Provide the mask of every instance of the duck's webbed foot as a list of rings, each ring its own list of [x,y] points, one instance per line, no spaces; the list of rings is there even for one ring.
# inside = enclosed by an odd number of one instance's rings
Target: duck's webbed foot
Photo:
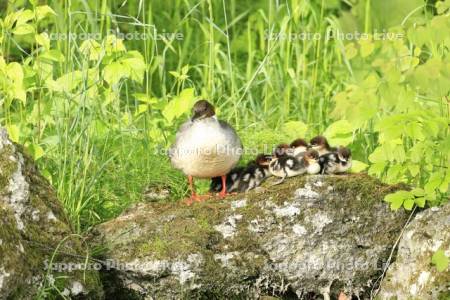
[[[190,205],[195,202],[203,202],[212,196],[208,194],[202,195],[197,195],[196,194],[192,195],[190,196],[192,197],[186,198],[184,202],[188,205]]]
[[[221,192],[217,194],[218,197],[223,198],[224,198],[230,195],[233,195],[233,193],[229,193],[227,192],[226,181],[226,175],[222,176],[221,175],[222,183],[222,188]]]
[[[202,202],[209,198],[210,198],[210,196],[209,194],[203,195],[197,195],[195,191],[193,176],[188,176],[189,185],[191,190],[191,196],[183,201],[188,205],[190,205],[194,202]]]

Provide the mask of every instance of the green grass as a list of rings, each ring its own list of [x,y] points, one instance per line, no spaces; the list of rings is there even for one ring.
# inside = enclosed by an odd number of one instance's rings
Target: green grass
[[[37,160],[39,167],[56,188],[65,208],[79,232],[95,224],[119,214],[127,206],[140,199],[142,191],[147,185],[170,185],[174,200],[183,197],[188,189],[182,174],[172,169],[166,157],[155,153],[155,149],[166,148],[172,141],[176,128],[187,117],[184,113],[170,121],[162,113],[170,102],[185,89],[194,88],[196,96],[209,99],[215,103],[221,117],[237,128],[246,147],[260,148],[264,144],[274,145],[296,135],[294,131],[287,135],[280,128],[289,121],[300,121],[308,125],[307,138],[322,132],[334,121],[340,119],[352,120],[351,116],[336,113],[335,95],[353,84],[360,85],[369,72],[375,72],[372,62],[387,55],[380,50],[371,57],[357,57],[358,62],[349,58],[348,41],[319,39],[311,40],[267,39],[270,34],[294,36],[303,32],[318,33],[324,36],[327,32],[378,31],[404,23],[405,27],[414,22],[427,23],[433,11],[420,1],[390,0],[392,11],[380,10],[388,1],[311,1],[302,0],[280,1],[192,0],[146,1],[105,0],[101,1],[35,1],[49,5],[58,16],[50,14],[41,20],[28,21],[38,33],[46,31],[50,34],[94,34],[100,38],[99,43],[111,32],[153,34],[156,27],[160,33],[182,33],[182,40],[137,39],[124,41],[127,52],[119,51],[119,45],[101,46],[106,52],[102,60],[89,60],[81,40],[62,39],[50,41],[50,48],[59,52],[46,59],[42,58],[44,51],[34,40],[34,34],[14,35],[14,27],[2,26],[0,53],[7,63],[20,62],[24,73],[23,85],[17,88],[26,90],[26,101],[18,99],[7,80],[1,79],[0,123],[9,129]],[[352,149],[356,158],[365,162],[378,145],[378,134],[373,127],[377,120],[354,128]],[[145,71],[139,80],[129,74],[119,80],[107,79],[105,70],[133,50],[141,53]],[[20,1],[0,5],[0,16],[4,17],[21,8],[33,9],[33,5]],[[446,51],[436,45],[428,50],[436,56],[446,57]],[[134,93],[144,94],[156,100],[145,106]],[[66,74],[73,74],[61,82],[48,84],[49,78],[55,80]],[[442,117],[448,115],[446,103],[441,110]],[[200,190],[206,190],[208,182],[200,182]],[[391,49],[387,42],[379,48]],[[130,70],[138,67],[134,60]],[[63,91],[57,89],[65,84],[67,88]]]

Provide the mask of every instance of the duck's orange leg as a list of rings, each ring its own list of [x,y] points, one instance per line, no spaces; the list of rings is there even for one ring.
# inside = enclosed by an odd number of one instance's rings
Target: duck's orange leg
[[[222,182],[222,190],[219,194],[218,193],[219,197],[223,198],[227,196],[226,181],[226,175],[222,175],[224,176],[221,176]]]
[[[197,202],[201,202],[205,200],[210,196],[208,195],[196,195],[193,177],[194,176],[188,175],[189,186],[191,191],[191,196],[185,200],[185,202],[187,205],[191,205],[194,201]]]

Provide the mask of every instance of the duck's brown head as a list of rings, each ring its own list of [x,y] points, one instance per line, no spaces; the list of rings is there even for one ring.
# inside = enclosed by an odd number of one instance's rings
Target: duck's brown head
[[[268,167],[272,159],[272,157],[271,155],[263,154],[259,154],[256,158],[256,162],[259,166],[264,167]]]
[[[192,115],[191,120],[193,121],[202,119],[210,117],[213,117],[215,114],[215,110],[213,105],[206,100],[198,100],[194,105],[192,111]]]
[[[294,140],[290,145],[291,148],[299,148],[305,151],[306,151],[309,145],[308,144],[304,139],[299,138],[299,139]]]
[[[328,150],[330,149],[330,145],[328,143],[327,139],[323,136],[316,136],[310,140],[310,147],[313,149],[318,151],[323,150]]]
[[[337,151],[338,152],[338,156],[339,160],[345,163],[347,163],[351,158],[351,151],[350,149],[346,147],[340,146]]]
[[[315,162],[319,160],[319,153],[315,150],[311,149],[307,151],[304,156],[305,160],[309,163],[311,163]]]
[[[273,157],[275,157],[277,158],[282,156],[288,154],[290,148],[291,147],[287,144],[282,143],[284,144],[279,144],[273,151]]]

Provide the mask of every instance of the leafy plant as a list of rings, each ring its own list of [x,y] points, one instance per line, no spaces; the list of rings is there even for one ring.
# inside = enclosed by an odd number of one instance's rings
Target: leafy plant
[[[367,42],[354,43],[346,49],[356,49],[346,53],[355,74],[354,80],[347,85],[346,89],[335,96],[336,105],[332,115],[338,118],[344,118],[350,122],[358,133],[358,139],[366,142],[371,153],[368,157],[371,164],[368,172],[390,183],[404,182],[417,187],[410,191],[402,191],[386,196],[385,200],[390,203],[392,208],[396,209],[402,206],[409,210],[415,205],[424,208],[426,200],[433,206],[447,200],[450,181],[450,171],[448,167],[450,162],[449,109],[449,98],[450,84],[446,66],[449,62],[448,38],[432,33],[450,29],[449,15],[437,15],[430,22],[422,25],[395,29],[406,38],[389,41],[370,41],[370,49]]]
[[[439,272],[443,272],[448,268],[449,264],[449,259],[445,254],[445,252],[441,249],[439,250],[438,250],[433,254],[431,262],[436,266],[436,268]]]

